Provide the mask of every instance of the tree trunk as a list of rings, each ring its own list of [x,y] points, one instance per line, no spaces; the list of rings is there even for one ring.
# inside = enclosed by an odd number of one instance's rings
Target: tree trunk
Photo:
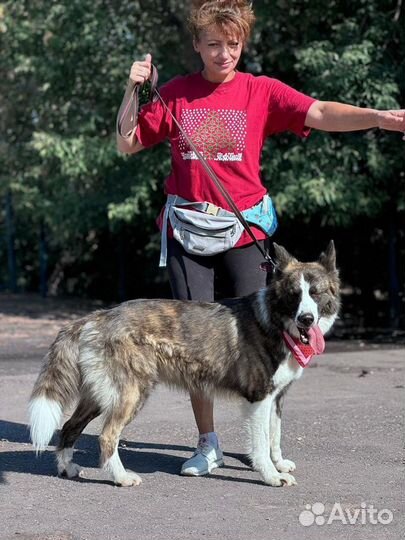
[[[122,227],[118,232],[117,252],[118,262],[118,297],[120,302],[126,301],[126,266],[125,231]]]
[[[8,264],[8,280],[9,282],[8,287],[11,292],[16,293],[17,291],[17,270],[15,246],[15,238],[14,215],[11,191],[8,191],[5,198],[6,229],[7,252]]]
[[[46,236],[45,224],[41,221],[40,228],[39,237],[39,255],[40,277],[40,293],[43,298],[47,297],[48,288],[47,284],[48,266],[48,250]]]
[[[400,304],[400,287],[398,273],[398,244],[395,208],[389,213],[388,248],[388,259],[389,281],[389,309],[390,325],[392,329],[398,329],[399,327],[401,305]]]

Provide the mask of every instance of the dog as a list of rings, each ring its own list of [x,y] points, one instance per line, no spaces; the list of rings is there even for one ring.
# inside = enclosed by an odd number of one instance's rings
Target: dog
[[[61,330],[48,352],[32,393],[29,406],[31,438],[37,453],[45,449],[59,425],[64,411],[77,400],[77,405],[71,417],[62,428],[56,453],[58,474],[72,478],[82,474],[80,467],[72,461],[74,443],[89,422],[99,416],[104,420],[100,438],[101,466],[109,471],[115,484],[123,486],[139,485],[142,479],[134,472],[125,470],[118,454],[118,445],[121,432],[142,407],[151,391],[158,382],[188,390],[201,391],[207,395],[226,394],[241,398],[246,418],[250,460],[253,469],[259,472],[265,484],[276,486],[297,484],[292,474],[296,464],[282,457],[280,445],[282,398],[291,383],[302,375],[303,368],[290,351],[285,336],[292,338],[299,343],[308,344],[311,332],[323,336],[332,326],[339,312],[340,285],[334,245],[332,240],[316,262],[300,262],[279,245],[273,244],[277,263],[270,284],[265,288],[249,296],[210,303],[161,299],[128,301],[108,310],[98,310],[70,324]]]

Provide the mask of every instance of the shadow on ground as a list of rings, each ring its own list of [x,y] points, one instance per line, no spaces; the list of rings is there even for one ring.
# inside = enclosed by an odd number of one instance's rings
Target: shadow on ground
[[[187,446],[181,445],[146,443],[139,441],[120,441],[119,450],[124,466],[141,474],[149,474],[160,472],[178,476],[184,457],[174,455],[170,452],[192,452],[194,448]],[[15,450],[1,453],[0,476],[0,484],[6,483],[4,472],[13,472],[44,476],[56,476],[56,470],[54,451],[46,450],[36,457],[35,450]],[[98,468],[99,450],[98,438],[96,435],[82,434],[75,447],[74,462],[85,468]],[[4,442],[21,444],[25,446],[30,443],[29,426],[25,424],[0,420],[0,439]],[[244,466],[232,466],[228,465],[224,468],[237,471],[249,469],[248,457],[242,454],[224,452],[225,456],[239,460]],[[256,483],[262,482],[249,479],[233,478],[216,473],[214,478],[229,481]],[[97,483],[113,485],[112,481],[87,478],[80,478],[74,480],[83,483]],[[50,445],[56,445],[59,437],[59,432],[55,433]]]

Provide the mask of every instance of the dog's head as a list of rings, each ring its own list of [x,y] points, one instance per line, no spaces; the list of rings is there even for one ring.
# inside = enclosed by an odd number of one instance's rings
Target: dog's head
[[[298,338],[304,343],[308,343],[308,333],[310,329],[318,326],[323,335],[329,330],[337,317],[340,304],[340,283],[336,263],[336,255],[333,240],[328,246],[326,251],[322,253],[316,262],[301,262],[288,253],[286,249],[274,243],[275,253],[277,264],[272,282],[270,286],[270,292],[272,300],[272,310],[284,329],[291,335]]]

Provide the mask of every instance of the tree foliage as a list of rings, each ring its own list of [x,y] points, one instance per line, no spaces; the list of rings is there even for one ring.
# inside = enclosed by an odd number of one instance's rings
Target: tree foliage
[[[20,287],[36,288],[38,280],[38,232],[45,229],[49,256],[49,279],[51,290],[116,298],[119,281],[123,296],[144,293],[146,284],[158,293],[163,276],[155,271],[159,238],[154,221],[163,200],[162,185],[171,165],[167,144],[130,158],[117,154],[115,147],[115,118],[133,59],[151,52],[163,82],[180,73],[198,69],[199,63],[193,52],[186,24],[187,1],[141,0],[121,1],[87,0],[53,1],[35,0],[8,1],[0,3],[0,41],[2,76],[0,80],[0,197],[12,196],[15,219],[15,237]],[[399,108],[404,96],[404,16],[402,3],[396,0],[332,0],[326,4],[318,0],[264,0],[254,3],[258,21],[240,69],[275,77],[317,98],[382,109]],[[372,225],[366,242],[395,230],[395,240],[403,241],[398,225],[405,212],[405,178],[403,162],[403,143],[398,135],[372,130],[364,133],[330,134],[315,132],[304,142],[286,133],[267,142],[263,155],[263,177],[276,203],[285,232],[300,223],[335,231],[349,230],[363,221]],[[7,264],[0,265],[0,283],[7,280]],[[0,231],[6,235],[6,220],[4,211]],[[3,241],[0,251],[5,262],[6,245]]]

